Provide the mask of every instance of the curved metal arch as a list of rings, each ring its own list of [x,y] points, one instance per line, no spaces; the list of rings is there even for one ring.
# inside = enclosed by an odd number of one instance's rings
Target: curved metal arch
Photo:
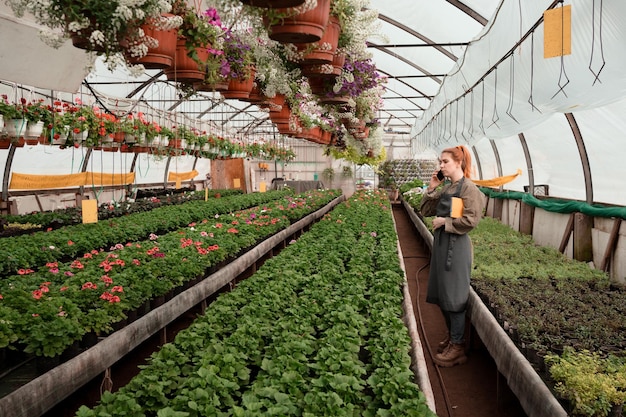
[[[371,42],[367,42],[367,47],[377,49],[407,64],[426,75],[429,79],[430,78],[437,83],[440,84],[442,83],[442,80],[438,77],[432,74],[412,61],[411,61],[404,57],[394,52],[389,50],[387,47],[380,45],[375,44]]]
[[[397,81],[403,84],[408,87],[412,90],[418,93],[423,97],[429,99],[427,100],[432,100],[432,96],[428,96],[423,92],[406,82],[400,79],[395,78]],[[404,98],[412,104],[424,111],[425,109],[420,106],[412,101],[408,98]],[[385,87],[386,90],[391,91],[397,94],[401,97],[405,97],[401,94],[398,94],[396,91],[391,89],[387,87]],[[389,76],[390,74],[388,72],[378,69],[378,72],[385,75]]]
[[[438,44],[427,37],[411,28],[385,15],[379,14],[378,18],[383,21],[392,25],[400,29],[421,40],[432,47],[456,63],[459,58],[449,51],[442,47],[437,45]]]
[[[465,4],[458,0],[445,0],[450,4],[457,8],[472,18],[479,23],[484,26],[488,23],[488,20],[473,9]]]
[[[575,118],[572,113],[565,113],[565,116],[569,124],[578,149],[582,166],[584,176],[586,195],[586,203],[593,204],[593,193],[592,178],[588,154],[585,145],[582,135]]]

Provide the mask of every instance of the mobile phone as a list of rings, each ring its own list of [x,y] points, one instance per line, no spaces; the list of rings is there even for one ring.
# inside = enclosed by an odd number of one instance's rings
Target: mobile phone
[[[437,173],[437,178],[439,181],[443,181],[445,178],[445,177],[441,170],[440,169]]]

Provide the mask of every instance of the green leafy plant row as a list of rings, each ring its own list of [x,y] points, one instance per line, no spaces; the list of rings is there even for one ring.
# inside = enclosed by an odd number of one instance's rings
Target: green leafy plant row
[[[112,218],[128,215],[137,212],[149,211],[162,206],[181,204],[193,200],[204,200],[205,196],[205,191],[195,191],[175,192],[179,190],[162,190],[170,193],[141,198],[131,201],[116,202],[114,201],[100,204],[98,207],[98,218],[100,221]],[[51,211],[44,211],[18,215],[9,215],[5,216],[6,221],[11,224],[23,224],[38,225],[39,229],[45,230],[49,228],[53,229],[62,226],[77,224],[82,222],[82,210],[78,207],[70,207],[68,208]],[[242,194],[242,191],[237,189],[224,189],[222,190],[208,190],[208,196],[212,198],[219,194],[222,197]]]
[[[179,333],[174,342],[164,345],[136,377],[114,394],[105,392],[99,405],[91,409],[83,405],[76,415],[82,417],[105,416],[303,416],[433,416],[410,370],[410,337],[401,319],[403,274],[399,264],[395,232],[387,196],[385,192],[358,192],[346,202],[340,205],[277,256],[267,261],[253,276],[239,284],[232,292],[222,295],[187,329]]]
[[[272,191],[267,193],[257,193],[233,196],[224,198],[192,201],[177,205],[161,207],[147,212],[143,212],[90,224],[79,224],[65,227],[47,232],[37,232],[33,234],[0,239],[0,251],[4,256],[0,258],[0,276],[41,267],[47,263],[75,257],[95,249],[106,248],[121,242],[130,242],[147,238],[150,233],[160,234],[182,227],[190,223],[219,214],[250,207],[284,197],[290,191]]]
[[[339,191],[312,192],[299,196],[290,196],[242,211],[213,216],[190,223],[186,227],[163,235],[151,234],[147,240],[114,245],[109,251],[93,250],[70,262],[50,262],[43,269],[28,274],[10,276],[0,282],[0,347],[19,345],[24,347],[25,352],[41,356],[56,356],[89,332],[99,333],[110,331],[112,324],[124,319],[126,312],[136,309],[146,301],[162,295],[192,279],[205,276],[207,269],[233,257],[270,235],[286,227],[292,222],[321,207],[339,195]]]

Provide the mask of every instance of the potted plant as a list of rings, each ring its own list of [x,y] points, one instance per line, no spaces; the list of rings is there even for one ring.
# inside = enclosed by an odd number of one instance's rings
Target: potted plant
[[[32,14],[37,23],[50,29],[43,34],[42,38],[48,45],[59,48],[69,36],[75,46],[104,56],[107,63],[112,68],[123,62],[129,64],[125,57],[140,57],[145,55],[152,40],[143,36],[140,27],[149,20],[155,19],[171,10],[170,1],[154,0],[147,0],[139,2],[109,2],[98,0],[51,0],[43,3],[26,0],[13,0],[8,3],[16,16],[21,17],[26,13]]]
[[[124,133],[124,140],[127,144],[144,141],[148,130],[148,126],[150,123],[146,120],[145,115],[141,112],[136,114],[130,113],[120,120],[119,127],[120,131]]]
[[[254,64],[254,56],[253,45],[257,43],[250,30],[238,31],[229,31],[225,33],[223,44],[224,55],[226,60],[229,80],[228,90],[222,93],[226,98],[247,98],[252,90],[256,70]]]
[[[61,118],[59,125],[64,127],[74,142],[81,143],[85,142],[89,138],[93,143],[98,135],[99,121],[93,108],[89,106],[78,104],[80,105],[73,105],[66,108],[64,113]]]
[[[213,8],[208,9],[199,16],[184,0],[178,0],[173,4],[172,13],[182,17],[182,23],[178,30],[178,38],[176,52],[175,66],[165,71],[168,78],[185,83],[191,84],[203,81],[206,68],[206,63],[209,58],[209,49],[220,49],[217,43],[223,31],[217,10]]]

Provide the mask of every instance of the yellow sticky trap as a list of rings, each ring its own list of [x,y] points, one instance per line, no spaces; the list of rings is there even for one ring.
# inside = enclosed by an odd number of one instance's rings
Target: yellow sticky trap
[[[264,182],[260,182],[259,184],[259,188],[260,192],[266,192],[266,183]]]
[[[233,179],[234,187],[235,188],[239,188],[241,187],[240,180],[239,178],[235,178]]]
[[[90,200],[84,199],[86,200],[82,200],[82,221],[84,224],[89,223],[97,223],[98,221],[97,200]]]
[[[208,188],[205,188],[205,195],[204,197],[205,201],[208,201]]]
[[[544,58],[556,57],[571,54],[571,5],[567,5],[562,7],[544,11]]]

